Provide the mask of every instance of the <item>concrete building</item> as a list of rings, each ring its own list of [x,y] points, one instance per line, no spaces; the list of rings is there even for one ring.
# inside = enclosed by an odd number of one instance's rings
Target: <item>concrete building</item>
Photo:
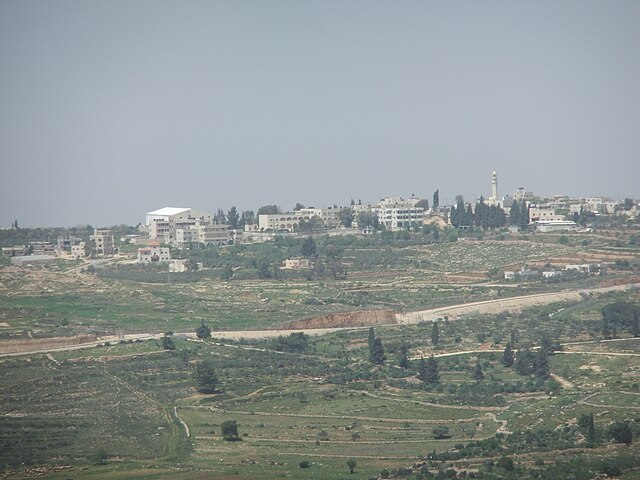
[[[78,243],[70,246],[70,253],[73,258],[78,259],[87,257],[90,253],[90,249],[86,242],[81,241]]]
[[[572,221],[561,220],[551,221],[541,221],[543,220],[534,222],[534,227],[540,232],[546,233],[550,232],[563,231],[573,231],[577,229],[577,224]]]
[[[31,250],[32,255],[54,255],[56,247],[52,243],[44,241],[29,242],[29,250]]]
[[[307,269],[311,268],[311,263],[309,259],[303,258],[293,258],[284,260],[283,264],[282,269],[290,270],[294,270]]]
[[[185,229],[193,227],[197,224],[204,225],[209,225],[213,223],[211,214],[194,210],[190,208],[174,207],[166,207],[146,213],[146,224],[149,229],[149,238],[159,240],[160,242],[169,244],[176,242],[176,231],[179,229]]]
[[[371,208],[371,212],[377,216],[381,224],[385,225],[388,230],[399,230],[411,227],[423,225],[424,216],[425,216],[424,208],[415,206],[420,201],[417,198],[405,199],[401,197],[385,197],[377,204]]]
[[[22,267],[27,266],[43,265],[53,263],[57,261],[56,257],[52,255],[29,255],[25,256],[15,256],[11,258],[11,264]]]
[[[530,205],[529,210],[529,223],[540,222],[553,222],[562,221],[566,220],[565,216],[556,214],[556,209],[549,205]]]
[[[514,191],[513,199],[516,201],[520,201],[524,200],[528,202],[533,202],[535,199],[533,192],[527,191],[526,192],[524,187],[519,187],[517,191],[515,193]]]
[[[229,230],[227,225],[223,224],[202,224],[198,221],[193,225],[187,227],[177,228],[175,231],[175,239],[172,243],[180,248],[184,248],[193,243],[207,245],[226,245],[234,242],[237,238],[235,231]]]
[[[115,251],[114,243],[114,239],[112,230],[106,229],[94,229],[94,234],[90,236],[90,240],[94,242],[96,254],[101,255],[113,255]]]
[[[2,254],[5,256],[9,257],[22,256],[26,255],[26,253],[27,249],[25,245],[15,245],[17,246],[9,247],[2,247]]]
[[[170,256],[170,252],[168,247],[161,247],[158,245],[151,245],[143,248],[139,248],[137,254],[137,261],[140,263],[144,263],[148,264],[155,263],[169,263],[171,259]]]

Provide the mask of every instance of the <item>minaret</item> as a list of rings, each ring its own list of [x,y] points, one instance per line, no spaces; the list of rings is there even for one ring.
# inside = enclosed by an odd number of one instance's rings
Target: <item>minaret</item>
[[[498,186],[497,175],[496,171],[492,171],[492,180],[491,199],[495,202],[497,202],[498,198]]]

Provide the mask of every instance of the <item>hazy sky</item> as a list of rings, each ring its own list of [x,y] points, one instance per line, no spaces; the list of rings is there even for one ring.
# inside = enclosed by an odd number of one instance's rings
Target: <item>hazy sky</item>
[[[381,196],[430,196],[439,187],[441,199],[489,195],[491,170],[498,170],[500,195],[522,186],[541,194],[640,196],[640,1],[372,1],[325,0],[123,1],[0,0],[0,225],[8,226],[16,218],[22,226],[135,224],[144,220],[144,213],[165,206],[186,206],[209,211],[225,208],[253,209],[272,202],[288,210],[297,202],[317,206],[348,204],[350,200],[374,201]]]

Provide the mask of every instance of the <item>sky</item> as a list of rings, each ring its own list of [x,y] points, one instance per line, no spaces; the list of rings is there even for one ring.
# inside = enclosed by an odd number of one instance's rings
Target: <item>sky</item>
[[[211,212],[236,206],[240,211],[274,203],[287,210],[299,202],[307,206],[348,205],[351,199],[369,202],[385,196],[430,197],[439,188],[441,203],[462,194],[468,202],[490,194],[491,171],[497,170],[500,196],[522,187],[542,195],[640,197],[640,2],[633,0],[473,1],[281,0],[176,1],[0,0],[0,225],[51,226],[138,224],[145,213],[165,206],[189,207]]]

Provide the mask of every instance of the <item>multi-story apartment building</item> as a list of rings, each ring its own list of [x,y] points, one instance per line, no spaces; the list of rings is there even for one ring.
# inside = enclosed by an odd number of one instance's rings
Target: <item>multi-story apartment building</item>
[[[94,234],[90,236],[90,240],[94,242],[96,254],[103,255],[110,255],[114,254],[115,250],[114,243],[114,239],[112,230],[104,229],[94,229]]]
[[[424,208],[415,206],[420,201],[417,198],[405,199],[401,197],[387,197],[382,199],[379,203],[371,208],[371,212],[377,216],[380,223],[390,230],[398,230],[408,228],[414,226],[422,225],[425,213]]]
[[[540,221],[545,222],[554,221],[562,221],[566,220],[565,216],[556,214],[556,209],[549,205],[531,205],[529,208],[529,223],[532,223]]]
[[[149,228],[149,238],[158,240],[163,243],[172,243],[176,242],[176,233],[178,229],[186,229],[196,226],[196,224],[205,225],[212,224],[212,216],[207,213],[194,210],[190,208],[170,207],[165,207],[158,210],[146,213],[146,224]]]
[[[224,224],[209,224],[197,222],[190,226],[175,229],[175,239],[174,244],[181,248],[193,243],[208,245],[224,245],[235,239],[234,231],[228,229],[228,226]]]
[[[72,257],[77,259],[81,258],[85,258],[89,254],[89,250],[88,246],[85,241],[81,241],[76,244],[72,244],[70,247],[70,253]]]
[[[308,220],[315,216],[320,216],[312,209],[303,209],[292,212],[288,212],[277,214],[262,214],[258,215],[258,227],[260,231],[265,231],[269,230],[274,231],[288,231],[290,232],[298,230],[299,224],[301,220]]]

